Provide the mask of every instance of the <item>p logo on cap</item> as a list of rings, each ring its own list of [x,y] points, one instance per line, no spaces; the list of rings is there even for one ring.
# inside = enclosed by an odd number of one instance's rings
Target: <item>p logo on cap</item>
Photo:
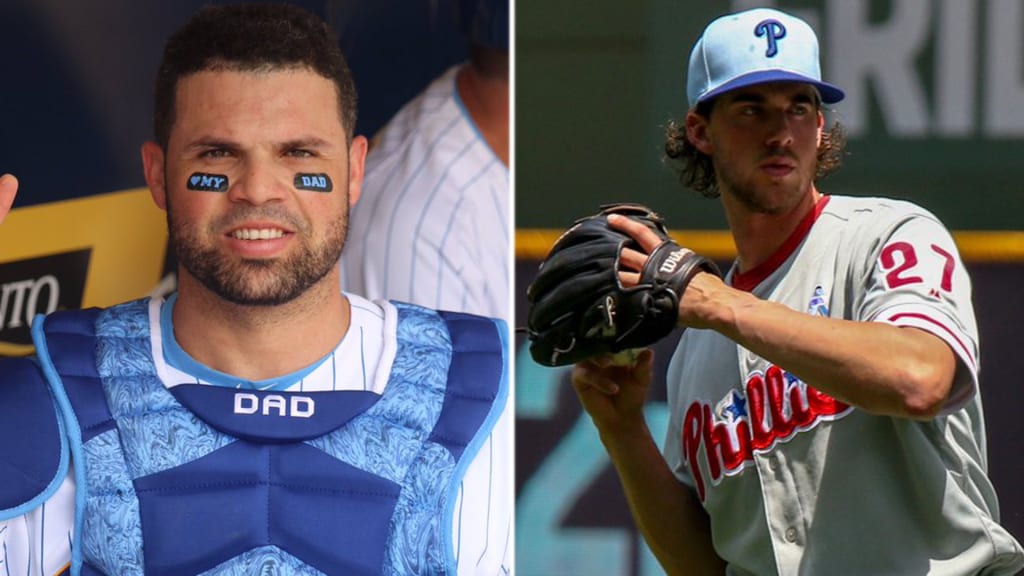
[[[766,36],[768,43],[768,47],[765,54],[766,57],[772,57],[776,55],[778,51],[777,40],[785,37],[786,33],[786,29],[783,24],[778,21],[773,19],[769,19],[761,22],[755,28],[755,35],[759,37]]]
[[[821,80],[818,43],[815,33],[805,21],[774,9],[759,8],[721,17],[713,21],[707,26],[690,54],[687,83],[687,96],[691,107],[730,90],[762,83],[780,81],[798,81],[814,85],[821,95],[823,102],[831,104],[842,100],[845,95],[841,89]]]

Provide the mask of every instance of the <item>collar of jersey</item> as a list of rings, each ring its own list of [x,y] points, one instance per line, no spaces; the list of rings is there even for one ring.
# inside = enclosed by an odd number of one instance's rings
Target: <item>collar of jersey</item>
[[[178,293],[174,293],[161,305],[160,320],[164,361],[171,367],[191,375],[200,383],[231,388],[282,391],[287,389],[307,376],[332,355],[327,355],[307,367],[295,372],[271,379],[256,381],[242,379],[213,369],[200,363],[183,350],[177,342],[173,331],[172,312]]]
[[[796,228],[775,253],[764,262],[749,271],[742,273],[737,270],[733,273],[731,283],[733,287],[748,292],[752,290],[787,260],[802,242],[809,232],[812,226],[826,206],[830,197],[823,194],[810,212],[803,218]]]
[[[503,164],[491,148],[484,137],[476,123],[474,122],[470,113],[459,93],[457,81],[459,67],[456,67],[451,79],[453,100],[460,114],[466,123],[470,126],[476,137],[482,144],[493,161],[498,162],[507,171],[508,167]]]

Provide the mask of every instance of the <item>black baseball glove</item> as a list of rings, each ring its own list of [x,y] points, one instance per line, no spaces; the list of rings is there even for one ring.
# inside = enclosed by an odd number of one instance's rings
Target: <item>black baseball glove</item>
[[[604,205],[599,213],[579,220],[558,239],[541,265],[538,274],[528,289],[528,335],[531,355],[537,363],[548,366],[573,364],[595,356],[648,346],[669,334],[676,327],[679,301],[687,285],[696,274],[706,271],[720,276],[720,272],[712,261],[676,244],[669,236],[661,218],[647,207],[639,204]],[[663,241],[651,254],[640,275],[639,285],[623,287],[618,276],[621,250],[625,247],[644,252],[638,243],[625,233],[608,227],[608,214],[619,214],[641,222],[661,237]]]

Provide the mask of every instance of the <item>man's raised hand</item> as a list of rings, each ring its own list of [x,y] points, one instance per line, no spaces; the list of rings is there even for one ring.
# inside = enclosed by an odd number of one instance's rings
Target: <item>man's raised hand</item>
[[[11,209],[18,187],[18,181],[12,174],[5,174],[0,177],[0,223],[2,223]]]

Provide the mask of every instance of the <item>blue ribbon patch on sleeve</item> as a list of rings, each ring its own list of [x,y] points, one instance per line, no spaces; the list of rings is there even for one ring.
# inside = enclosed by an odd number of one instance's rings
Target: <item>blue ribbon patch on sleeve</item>
[[[228,177],[224,175],[210,174],[196,172],[189,177],[187,184],[187,188],[191,190],[217,192],[227,192],[229,183]]]
[[[313,174],[297,173],[294,179],[294,185],[296,189],[320,192],[331,192],[333,189],[333,183],[329,176],[325,173]]]

